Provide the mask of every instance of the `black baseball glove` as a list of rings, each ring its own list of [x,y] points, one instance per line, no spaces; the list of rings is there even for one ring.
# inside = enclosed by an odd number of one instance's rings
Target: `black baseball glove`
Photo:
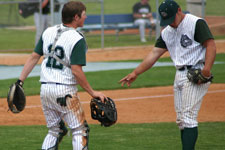
[[[102,126],[108,127],[116,123],[117,119],[117,110],[114,101],[110,98],[108,96],[108,101],[106,98],[103,103],[100,99],[95,98],[91,100],[90,105],[91,111],[91,115],[92,119],[97,120],[101,123]]]
[[[201,73],[201,69],[196,69],[192,68],[194,69],[189,69],[187,74],[187,78],[188,78],[190,82],[192,82],[196,84],[206,83],[208,82],[212,82],[213,76],[212,74],[210,77],[206,77]]]
[[[18,113],[22,111],[25,107],[26,103],[26,99],[22,85],[23,85],[23,82],[20,80],[16,81],[18,82],[12,84],[9,89],[7,99],[9,110],[13,112],[14,113]]]
[[[39,5],[38,1],[36,4],[34,1],[35,0],[27,0],[27,2],[21,3],[18,4],[19,11],[20,15],[24,18],[26,18],[32,15],[36,12],[39,12]]]

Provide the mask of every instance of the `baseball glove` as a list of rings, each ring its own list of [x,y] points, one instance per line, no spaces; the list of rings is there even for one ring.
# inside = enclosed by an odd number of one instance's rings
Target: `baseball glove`
[[[192,68],[194,69],[189,69],[187,74],[187,78],[188,78],[190,82],[192,82],[196,84],[206,83],[208,82],[212,82],[213,76],[212,74],[210,77],[206,77],[201,73],[201,69],[196,69]]]
[[[12,84],[9,89],[7,99],[9,110],[14,113],[18,113],[22,111],[25,107],[26,103],[26,99],[22,85],[23,85],[23,82],[20,80],[16,81],[18,82]]]
[[[24,18],[26,18],[32,15],[36,12],[39,12],[39,5],[38,1],[37,3],[33,2],[36,0],[27,0],[26,2],[22,3],[20,3],[18,4],[19,10],[20,15]]]
[[[117,119],[117,110],[114,101],[110,98],[108,96],[108,101],[106,98],[103,103],[100,99],[95,98],[91,100],[90,105],[91,111],[91,115],[92,119],[97,120],[101,123],[102,126],[108,127],[116,123]]]

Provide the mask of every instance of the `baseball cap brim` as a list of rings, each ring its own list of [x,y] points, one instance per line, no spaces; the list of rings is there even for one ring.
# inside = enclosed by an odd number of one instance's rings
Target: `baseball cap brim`
[[[174,22],[176,15],[175,13],[175,15],[167,19],[163,19],[161,16],[160,21],[160,26],[166,26],[172,24]]]

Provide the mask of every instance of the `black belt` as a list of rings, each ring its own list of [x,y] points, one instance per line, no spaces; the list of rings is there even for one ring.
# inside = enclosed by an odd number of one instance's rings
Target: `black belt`
[[[41,84],[53,84],[60,85],[64,85],[66,84],[52,82],[41,82]]]
[[[186,69],[191,69],[192,67],[192,65],[187,65],[185,66],[184,66],[178,69],[180,71],[184,71]]]

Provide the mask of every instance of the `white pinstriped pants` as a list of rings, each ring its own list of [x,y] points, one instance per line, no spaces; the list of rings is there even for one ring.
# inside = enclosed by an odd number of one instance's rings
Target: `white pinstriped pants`
[[[198,123],[197,119],[198,115],[204,95],[207,93],[210,82],[209,82],[205,84],[201,84],[199,85],[191,83],[186,76],[187,76],[187,69],[183,70],[185,71],[181,71],[177,70],[175,77],[174,86],[174,101],[175,109],[177,117],[176,122],[178,126],[180,129],[197,127]],[[204,66],[200,66],[201,68]]]
[[[48,149],[54,146],[55,146],[56,143],[59,130],[59,123],[62,117],[65,122],[66,122],[69,128],[74,129],[82,125],[84,120],[85,120],[84,115],[83,109],[82,109],[78,98],[73,98],[69,100],[67,100],[67,106],[62,106],[57,103],[56,99],[59,97],[63,97],[68,94],[71,94],[72,96],[76,96],[77,91],[77,87],[73,85],[66,85],[46,84],[42,84],[41,87],[41,91],[40,93],[43,110],[46,120],[49,131],[43,142],[42,147],[43,150]],[[74,131],[74,132],[71,129],[72,132],[73,137],[72,141],[73,147],[74,150],[82,150],[84,147],[86,142],[83,136],[75,136],[75,134],[80,134],[84,131]]]

